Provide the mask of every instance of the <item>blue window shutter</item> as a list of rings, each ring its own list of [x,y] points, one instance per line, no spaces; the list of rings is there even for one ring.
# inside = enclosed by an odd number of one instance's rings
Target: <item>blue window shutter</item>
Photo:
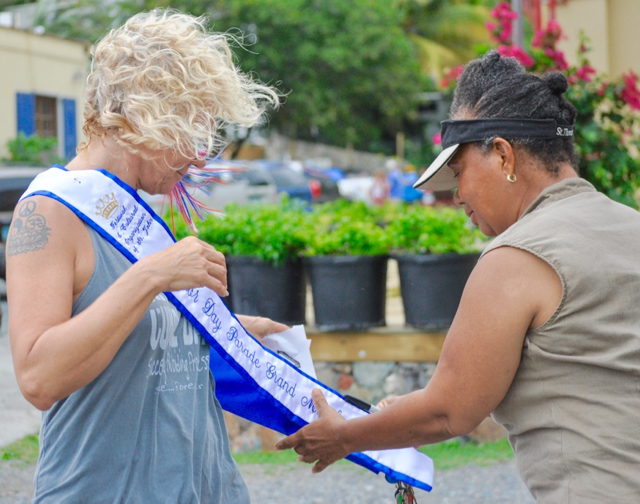
[[[27,136],[32,136],[35,132],[35,94],[17,93],[16,95],[17,111],[17,129],[18,133],[22,132]]]
[[[63,106],[64,130],[64,149],[65,157],[69,160],[76,156],[77,139],[76,130],[76,104],[74,99],[63,99],[62,102]]]

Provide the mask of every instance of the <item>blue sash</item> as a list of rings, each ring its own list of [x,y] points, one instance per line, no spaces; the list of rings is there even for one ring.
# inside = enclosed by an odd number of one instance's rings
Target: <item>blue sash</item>
[[[210,345],[210,367],[216,382],[216,395],[224,409],[259,424],[288,435],[316,419],[317,415],[311,396],[312,388],[321,388],[329,404],[349,420],[368,414],[345,401],[342,395],[309,376],[262,345],[248,333],[216,293],[207,288],[201,288],[165,293],[167,297],[195,327]],[[60,166],[55,166],[36,177],[22,197],[41,195],[53,198],[69,208],[133,263],[141,258],[172,245],[176,240],[166,225],[137,194],[135,190],[105,170],[69,171]],[[376,473],[382,472],[390,479],[401,481],[427,491],[431,491],[433,479],[433,461],[413,448],[371,451],[351,454],[346,458]]]

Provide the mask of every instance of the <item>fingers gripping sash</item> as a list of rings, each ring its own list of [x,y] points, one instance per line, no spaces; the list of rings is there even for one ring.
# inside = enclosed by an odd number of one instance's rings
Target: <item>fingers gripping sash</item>
[[[233,413],[288,435],[316,419],[317,415],[311,396],[312,388],[321,388],[329,404],[349,420],[368,414],[345,401],[339,393],[310,377],[262,345],[248,333],[215,292],[205,287],[165,293],[167,297],[196,328],[211,346],[211,370],[216,380],[216,394],[223,408]],[[175,239],[161,218],[155,214],[133,189],[113,175],[103,170],[69,171],[58,165],[37,176],[23,196],[42,195],[56,199],[68,207],[133,263],[142,258],[172,245]],[[399,481],[430,491],[433,479],[433,462],[425,455],[412,448],[390,450],[372,451],[349,454],[348,459],[376,473],[381,472]]]

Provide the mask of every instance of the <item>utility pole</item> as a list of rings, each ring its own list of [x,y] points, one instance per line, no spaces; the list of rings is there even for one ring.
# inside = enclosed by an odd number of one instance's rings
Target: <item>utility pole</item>
[[[520,47],[524,46],[523,14],[523,9],[522,0],[511,0],[511,9],[517,14],[517,18],[514,20],[513,27],[512,43]]]

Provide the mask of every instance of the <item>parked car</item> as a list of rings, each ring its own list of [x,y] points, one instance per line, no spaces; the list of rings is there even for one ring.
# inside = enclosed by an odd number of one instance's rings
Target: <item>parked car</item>
[[[287,194],[290,198],[303,200],[308,203],[312,203],[313,199],[312,185],[311,180],[306,177],[303,173],[295,171],[285,165],[280,166],[275,166],[269,169],[270,174],[276,183],[278,192]]]
[[[242,205],[255,202],[272,203],[278,201],[278,193],[276,184],[269,172],[261,168],[247,165],[239,164],[238,169],[218,173],[218,181],[213,181],[200,188],[194,188],[191,192],[201,202],[216,210],[222,210],[229,204],[235,204]],[[162,195],[150,195],[140,190],[141,197],[159,214],[165,210],[166,197]]]
[[[363,201],[368,204],[372,204],[371,193],[370,195],[374,180],[374,176],[366,172],[361,172],[347,175],[337,183],[341,197],[353,201]]]
[[[0,167],[0,278],[4,280],[6,277],[6,269],[5,246],[6,241],[14,209],[19,199],[34,178],[46,168],[38,167]]]
[[[267,170],[274,179],[278,188],[279,193],[286,194],[291,198],[300,199],[308,203],[320,203],[333,200],[340,197],[337,183],[326,173],[318,169],[306,169],[302,163],[291,161],[255,160],[250,162],[252,166]]]
[[[209,206],[216,209],[222,209],[229,204],[233,203],[241,205],[258,202],[267,203],[277,202],[278,197],[277,184],[268,172],[257,167],[246,165],[237,170],[222,172],[218,175],[220,182],[210,182],[200,193],[198,199]]]
[[[312,203],[322,203],[335,200],[341,197],[338,184],[331,176],[327,170],[308,168],[304,167],[304,173],[308,180],[312,195]]]

